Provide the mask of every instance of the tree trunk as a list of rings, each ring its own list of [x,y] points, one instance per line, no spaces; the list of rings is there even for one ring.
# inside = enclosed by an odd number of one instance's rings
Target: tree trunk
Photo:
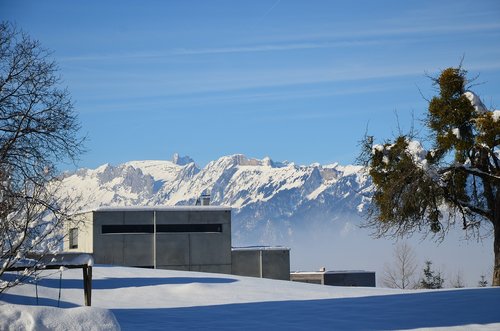
[[[500,286],[500,190],[498,190],[496,194],[496,198],[494,212],[493,226],[494,232],[494,265],[492,282],[492,286]]]
[[[493,273],[492,286],[500,286],[500,229],[499,216],[495,215],[496,221],[494,225],[494,268]]]

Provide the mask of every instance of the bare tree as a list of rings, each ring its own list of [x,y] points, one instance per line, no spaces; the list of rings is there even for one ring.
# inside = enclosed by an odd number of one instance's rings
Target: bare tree
[[[68,216],[63,206],[64,202],[56,198],[57,164],[67,161],[74,161],[81,152],[83,139],[78,136],[79,126],[68,91],[60,87],[60,80],[55,62],[49,59],[50,53],[34,40],[8,22],[0,22],[0,237],[0,292],[19,283],[20,279],[12,280],[2,278],[6,270],[18,264],[33,252],[45,253],[55,248],[54,242],[48,239],[55,236],[62,223]],[[35,272],[35,267],[29,267],[21,274],[23,278]]]
[[[398,244],[395,248],[393,253],[394,261],[390,265],[386,263],[384,270],[384,274],[382,282],[383,285],[390,288],[397,288],[404,289],[416,287],[414,277],[417,266],[416,256],[413,250],[409,244],[405,242]]]
[[[450,284],[451,287],[454,288],[464,288],[465,286],[465,284],[463,280],[462,272],[459,269],[455,275],[451,277]]]

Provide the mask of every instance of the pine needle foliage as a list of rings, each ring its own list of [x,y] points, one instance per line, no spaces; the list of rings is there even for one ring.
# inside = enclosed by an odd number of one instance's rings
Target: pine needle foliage
[[[427,116],[424,121],[430,135],[424,139],[417,139],[413,133],[401,134],[381,144],[376,144],[373,136],[366,135],[361,143],[360,163],[364,165],[372,179],[375,188],[368,224],[376,229],[378,236],[405,236],[417,231],[434,234],[442,239],[451,225],[460,222],[468,234],[477,233],[482,224],[493,230],[495,259],[493,285],[500,285],[500,165],[499,157],[500,131],[500,111],[493,111],[486,109],[478,97],[470,90],[466,72],[461,66],[456,68],[447,68],[432,80],[439,93],[429,101]],[[431,148],[425,149],[421,142],[425,142]]]

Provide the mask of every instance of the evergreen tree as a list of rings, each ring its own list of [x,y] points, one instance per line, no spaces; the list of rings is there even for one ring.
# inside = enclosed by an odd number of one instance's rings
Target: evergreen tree
[[[435,84],[439,89],[439,94],[429,101],[428,114],[424,122],[429,130],[428,141],[431,149],[425,149],[412,133],[406,135],[401,134],[391,141],[387,141],[383,144],[374,144],[373,136],[366,136],[362,143],[361,161],[367,168],[375,186],[369,224],[377,229],[379,235],[400,236],[423,230],[443,237],[450,226],[457,223],[462,224],[464,230],[478,231],[483,223],[488,223],[492,226],[494,239],[494,258],[493,286],[500,286],[500,161],[498,156],[500,141],[500,111],[488,111],[475,93],[469,90],[466,71],[459,67],[444,69],[438,77],[433,79]]]
[[[481,275],[481,279],[478,283],[478,287],[486,287],[488,285],[488,281],[486,280],[484,275]]]
[[[463,288],[466,286],[463,281],[462,276],[460,270],[455,276],[455,277],[451,279],[450,284],[452,288]]]
[[[441,276],[441,272],[436,272],[431,269],[432,262],[428,260],[428,261],[425,262],[425,267],[423,271],[424,274],[419,283],[420,284],[420,288],[427,289],[441,289],[444,282],[444,280]]]

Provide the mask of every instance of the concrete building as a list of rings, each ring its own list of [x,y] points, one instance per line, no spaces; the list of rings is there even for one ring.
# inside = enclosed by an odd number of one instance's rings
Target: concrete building
[[[282,247],[255,246],[253,247],[248,247],[232,248],[232,274],[246,276],[265,278],[284,280],[290,280],[290,249]]]
[[[92,253],[94,257],[95,263],[128,266],[224,273],[231,274],[231,209],[212,206],[196,206],[180,207],[103,207],[74,216],[74,222],[66,225],[68,235],[64,243],[64,250]]]
[[[73,222],[65,224],[67,236],[64,242],[64,251],[92,253],[95,263],[139,267],[209,272],[278,279],[289,280],[290,270],[289,248],[256,247],[238,248],[231,249],[231,208],[208,206],[206,201],[202,198],[199,206],[153,207],[103,207],[76,215]]]
[[[324,285],[341,286],[375,287],[376,285],[375,272],[367,271],[330,271],[322,270],[315,272],[294,272],[290,274],[290,280],[294,281],[318,284]]]

